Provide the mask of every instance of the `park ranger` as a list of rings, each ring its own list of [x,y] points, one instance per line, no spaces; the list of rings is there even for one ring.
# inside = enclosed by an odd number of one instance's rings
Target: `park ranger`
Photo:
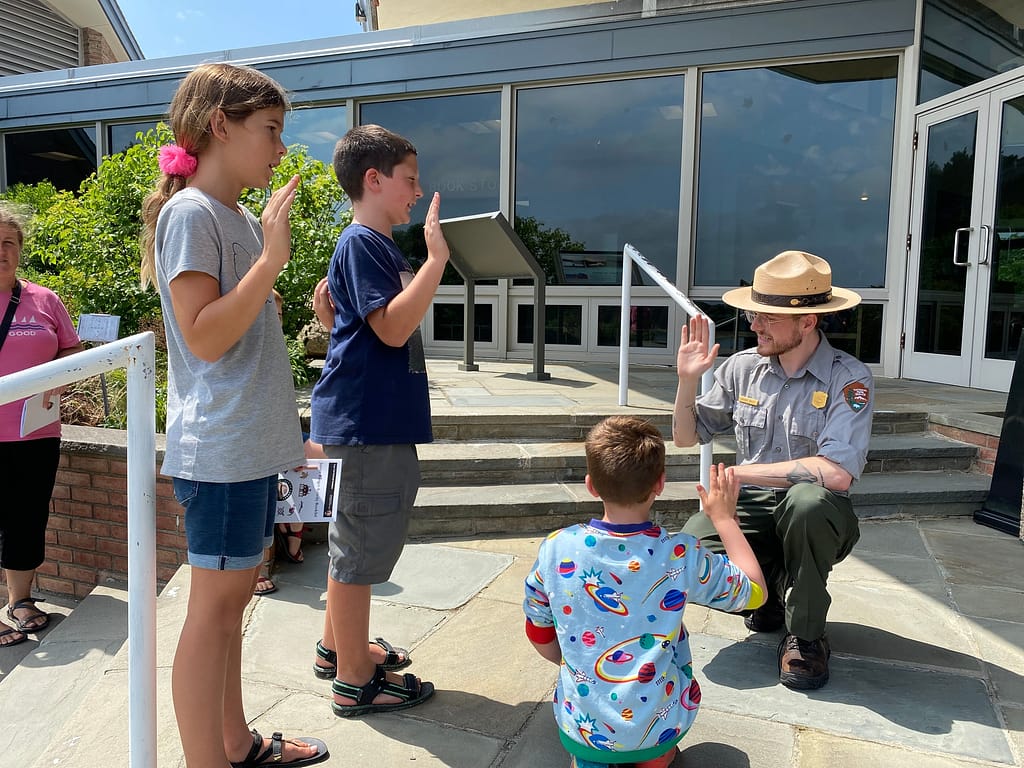
[[[716,370],[712,389],[696,399],[700,378],[715,362],[719,346],[708,347],[708,318],[694,317],[682,330],[677,359],[678,386],[673,415],[673,441],[680,447],[709,442],[717,434],[733,431],[736,441],[736,475],[742,485],[737,509],[740,525],[758,558],[770,590],[766,604],[744,618],[748,629],[765,633],[787,628],[778,648],[780,682],[793,689],[816,689],[827,683],[830,649],[825,630],[830,599],[826,583],[830,569],[848,555],[860,536],[848,491],[865,466],[873,411],[873,378],[867,367],[852,356],[831,346],[819,326],[826,314],[852,308],[861,301],[857,293],[831,285],[831,269],[825,259],[800,251],[786,251],[756,268],[752,286],[726,291],[722,301],[741,310],[757,338],[757,346],[732,355]],[[699,512],[686,523],[685,530],[701,539],[712,550],[723,551],[709,520]]]

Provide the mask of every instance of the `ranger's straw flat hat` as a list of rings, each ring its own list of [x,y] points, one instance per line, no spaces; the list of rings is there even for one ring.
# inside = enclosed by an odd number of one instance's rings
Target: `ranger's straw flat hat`
[[[831,268],[825,260],[812,254],[800,251],[785,251],[755,269],[753,286],[730,290],[723,295],[723,300],[726,304],[744,310],[767,313],[790,314],[826,313],[849,309],[860,303],[861,296],[853,291],[833,286],[831,280]]]

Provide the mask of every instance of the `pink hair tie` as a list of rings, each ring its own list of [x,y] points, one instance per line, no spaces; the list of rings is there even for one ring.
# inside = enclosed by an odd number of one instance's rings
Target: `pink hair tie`
[[[195,173],[198,162],[197,157],[178,145],[164,145],[159,150],[159,170],[165,174],[173,176],[190,177]]]

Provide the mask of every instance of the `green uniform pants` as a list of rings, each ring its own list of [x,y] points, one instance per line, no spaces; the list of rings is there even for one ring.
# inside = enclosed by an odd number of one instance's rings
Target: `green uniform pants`
[[[826,588],[827,577],[834,565],[846,557],[859,539],[859,526],[849,498],[810,483],[801,483],[786,489],[765,490],[741,489],[737,508],[738,522],[761,566],[770,592],[769,599],[786,595],[786,625],[789,633],[806,640],[814,640],[824,636],[827,613],[831,600]],[[721,541],[709,519],[702,513],[697,513],[684,524],[684,531],[699,538],[711,551],[724,552]]]

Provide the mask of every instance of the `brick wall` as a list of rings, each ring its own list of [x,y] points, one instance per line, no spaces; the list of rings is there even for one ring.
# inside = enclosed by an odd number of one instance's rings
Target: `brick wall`
[[[81,37],[82,65],[86,66],[116,62],[117,59],[104,36],[96,30],[91,28],[81,28],[80,33]]]
[[[978,455],[975,461],[974,470],[992,476],[999,442],[999,436],[954,426],[932,423],[929,427],[931,431],[949,438],[974,445],[978,447]]]
[[[60,462],[51,503],[51,511],[46,537],[46,560],[37,571],[36,589],[83,599],[98,583],[127,583],[127,434],[123,431],[64,426]],[[170,480],[157,474],[156,491],[156,552],[158,585],[162,587],[187,559],[182,510],[174,498]],[[162,449],[156,459],[157,471],[162,460]]]

